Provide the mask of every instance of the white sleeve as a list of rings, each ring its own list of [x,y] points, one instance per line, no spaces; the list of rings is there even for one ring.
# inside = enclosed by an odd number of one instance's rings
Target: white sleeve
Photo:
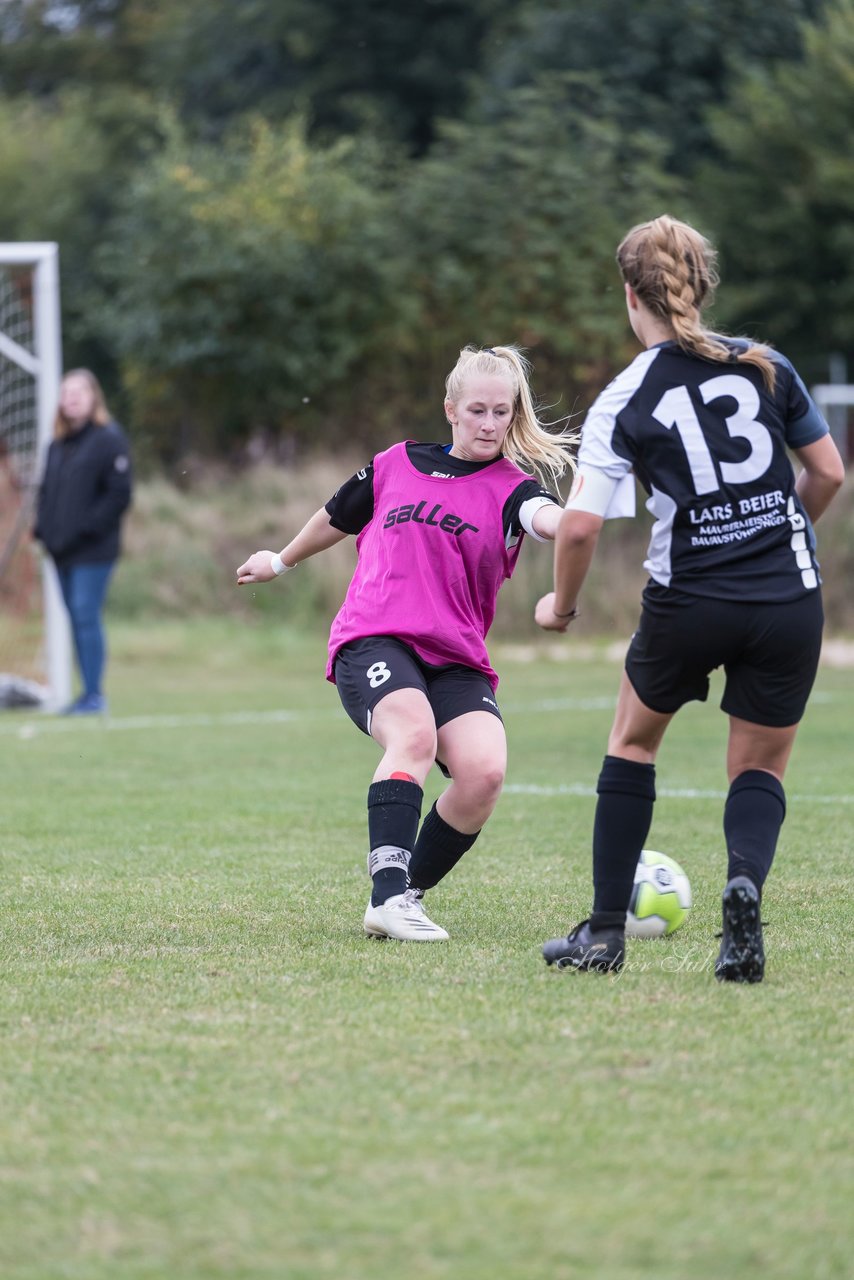
[[[593,468],[581,465],[578,470],[571,492],[566,504],[567,510],[577,510],[597,515],[605,519],[632,517],[636,514],[636,493],[634,475],[630,472],[617,479]]]
[[[537,533],[533,524],[534,514],[544,506],[556,505],[553,500],[543,495],[538,495],[527,500],[521,505],[518,515],[519,524],[525,532],[538,542],[545,542],[550,540]]]
[[[566,507],[600,516],[604,519],[635,516],[636,492],[631,460],[614,449],[614,435],[618,420],[640,386],[658,354],[657,347],[643,352],[600,393],[587,415],[582,430],[578,459],[578,471]]]

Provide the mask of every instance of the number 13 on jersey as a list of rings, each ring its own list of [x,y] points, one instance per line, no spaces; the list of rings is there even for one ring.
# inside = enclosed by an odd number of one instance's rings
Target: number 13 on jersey
[[[693,404],[688,387],[684,385],[669,389],[661,398],[652,413],[653,417],[667,429],[676,428],[687,458],[696,494],[702,495],[718,491],[722,484],[741,484],[758,480],[770,467],[773,456],[773,447],[770,431],[755,417],[760,408],[760,398],[756,389],[748,379],[738,375],[719,375],[702,383],[697,387],[705,405],[709,405],[721,398],[728,397],[736,401],[736,412],[723,418],[730,437],[746,439],[751,447],[747,457],[739,462],[715,461]]]

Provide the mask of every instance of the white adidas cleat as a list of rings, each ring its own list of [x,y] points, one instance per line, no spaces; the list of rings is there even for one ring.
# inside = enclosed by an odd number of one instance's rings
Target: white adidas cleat
[[[379,939],[391,938],[403,941],[438,942],[448,940],[449,936],[447,932],[428,918],[416,890],[408,889],[402,894],[391,897],[382,905],[374,906],[369,902],[364,919],[364,929],[367,936]]]

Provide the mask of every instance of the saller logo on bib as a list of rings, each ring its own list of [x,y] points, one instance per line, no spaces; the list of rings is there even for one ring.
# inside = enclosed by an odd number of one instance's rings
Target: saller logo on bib
[[[405,504],[391,509],[385,515],[383,528],[389,528],[396,524],[411,522],[438,527],[441,531],[460,537],[465,531],[479,532],[478,527],[451,513],[440,515],[443,510],[442,504],[434,504],[426,515],[424,514],[428,506],[427,502],[423,500],[417,504]]]

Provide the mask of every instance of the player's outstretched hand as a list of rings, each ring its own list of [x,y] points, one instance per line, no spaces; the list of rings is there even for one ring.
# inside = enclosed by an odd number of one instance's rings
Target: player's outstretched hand
[[[555,592],[550,592],[542,597],[535,606],[535,622],[542,628],[549,631],[566,632],[571,620],[566,618],[558,618],[554,612]]]
[[[271,565],[274,553],[268,550],[259,550],[250,556],[248,560],[237,569],[237,579],[238,585],[267,582],[273,580],[276,576]]]

